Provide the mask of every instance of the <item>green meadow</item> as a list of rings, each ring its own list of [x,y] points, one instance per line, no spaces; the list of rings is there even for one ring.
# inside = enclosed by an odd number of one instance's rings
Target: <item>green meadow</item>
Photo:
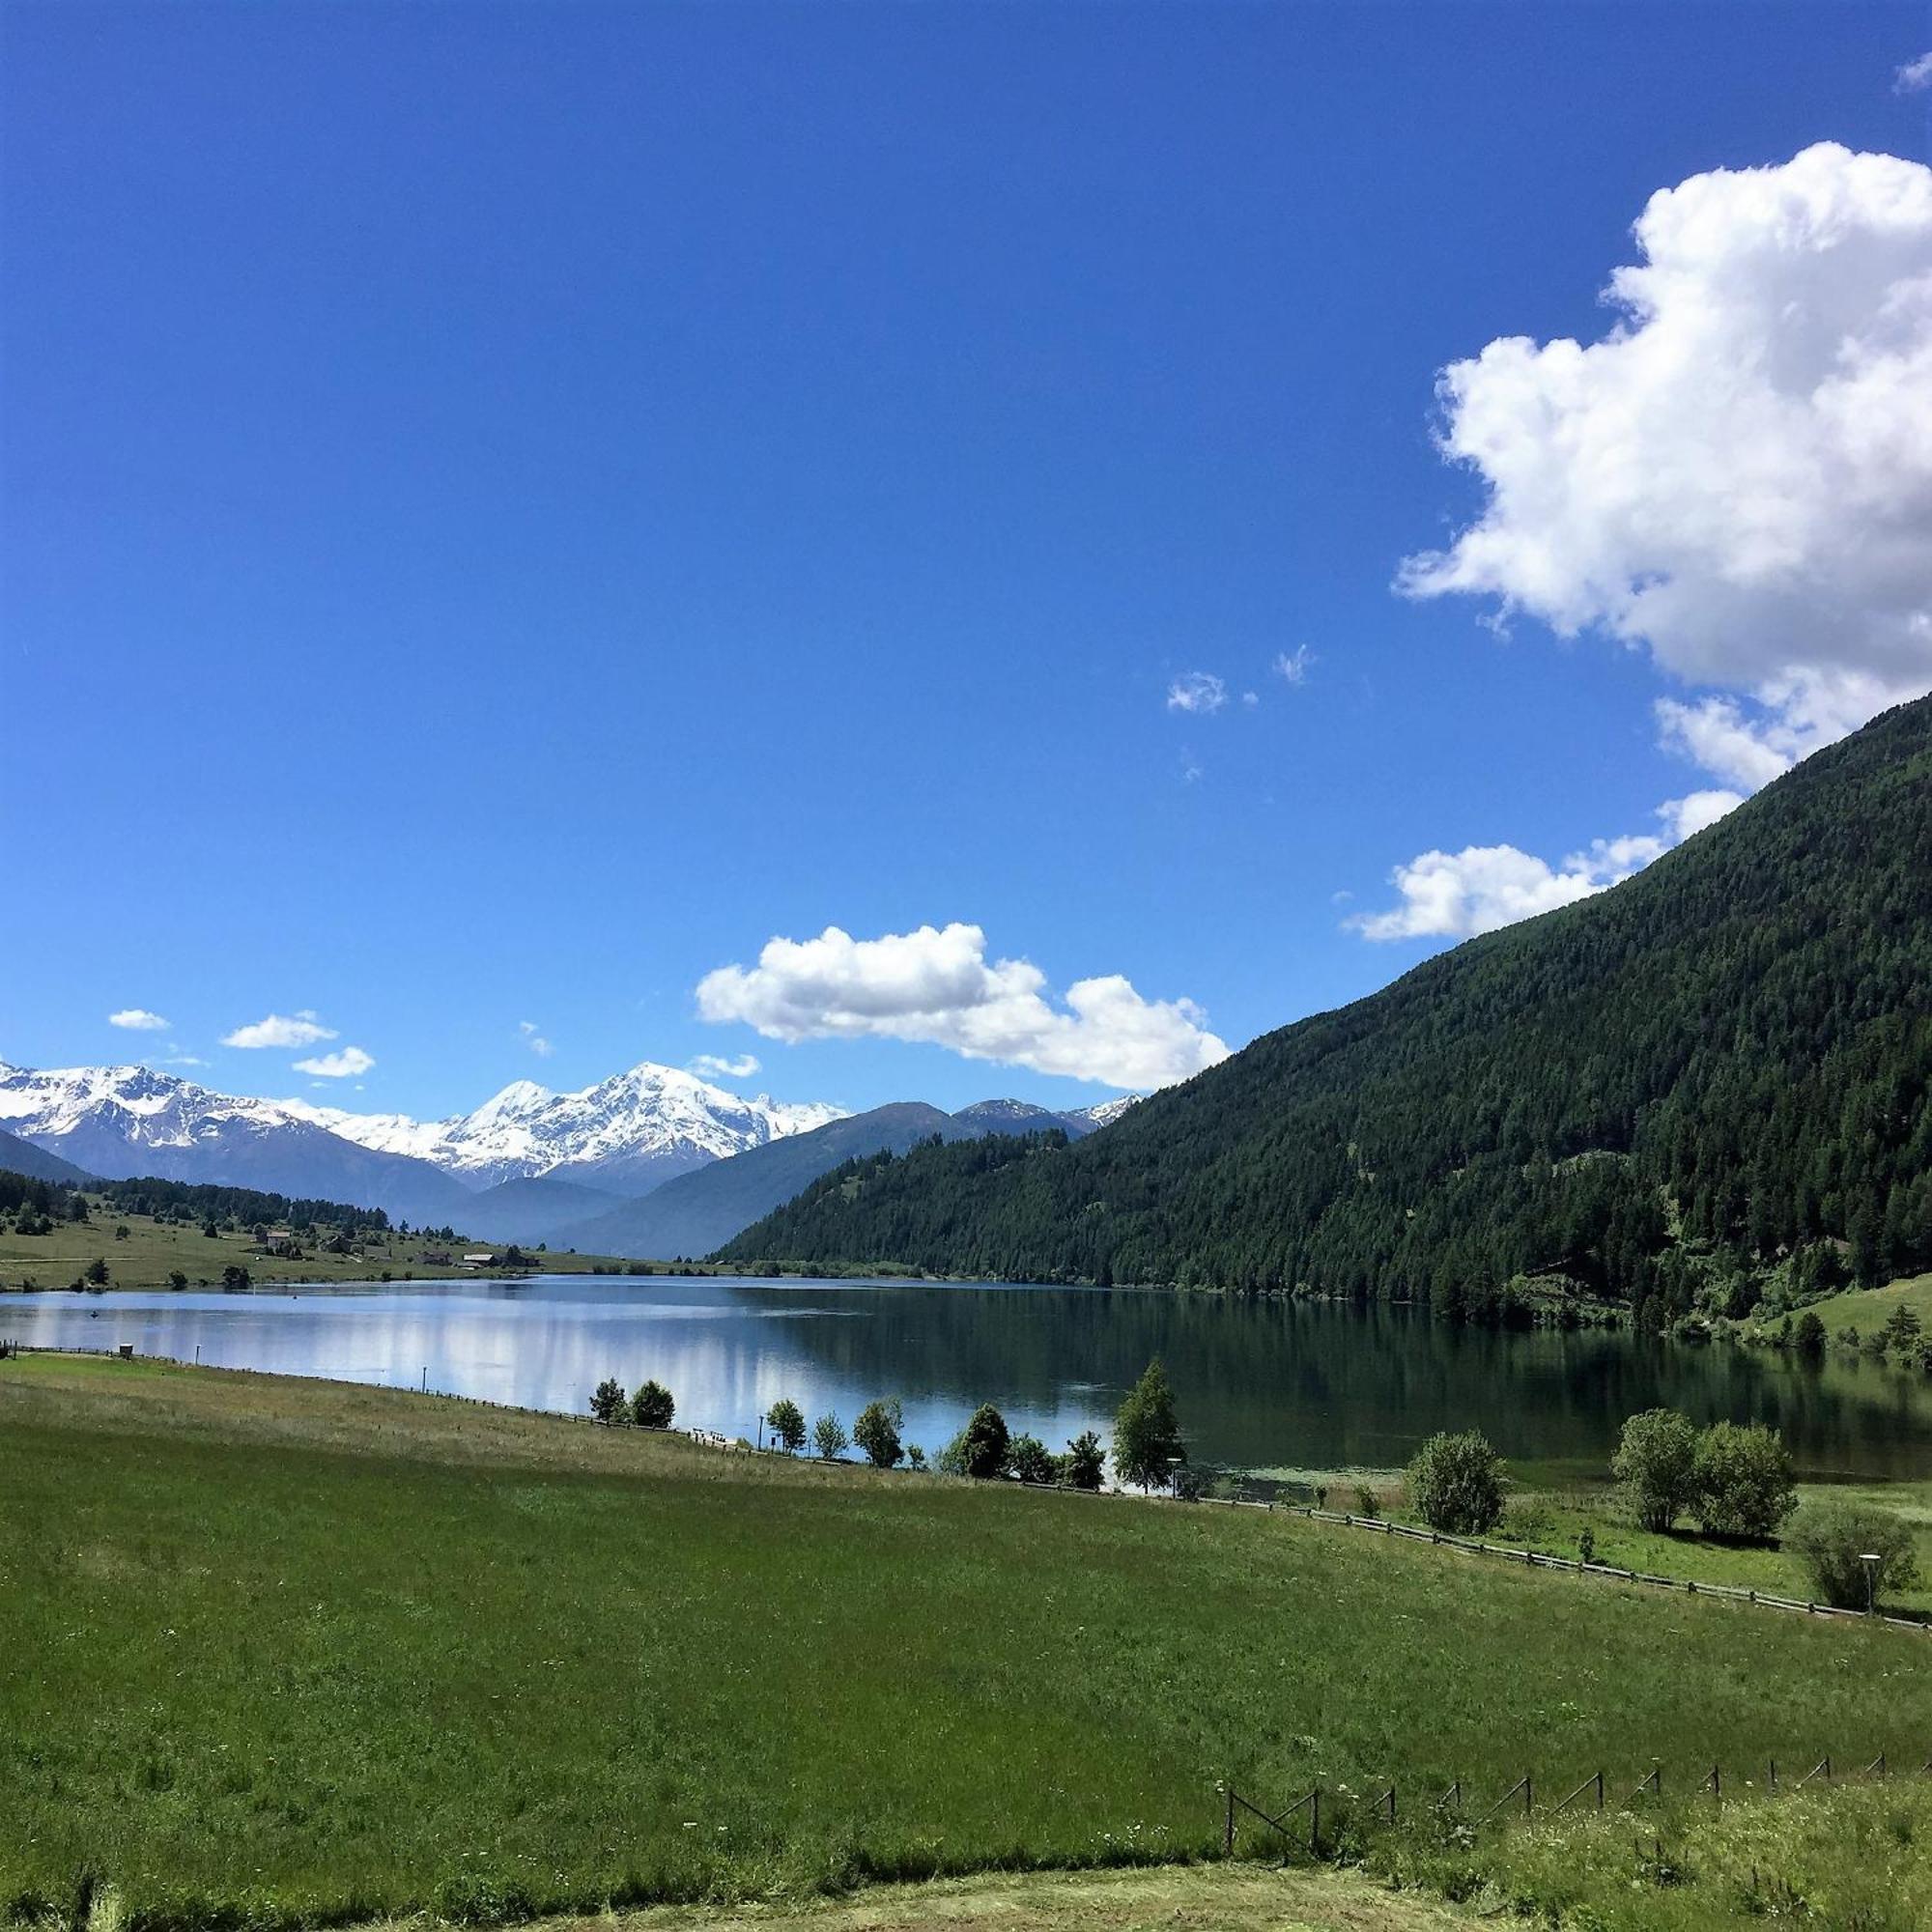
[[[65,1357],[0,1362],[0,1914],[59,1917],[107,1887],[134,1929],[346,1921],[426,1909],[472,1920],[661,1901],[803,1897],[875,1878],[1192,1861],[1218,1851],[1221,1780],[1281,1804],[1322,1782],[1332,1832],[1368,1831],[1361,1796],[1394,1781],[1414,1799],[1462,1779],[1474,1806],[1530,1771],[1547,1793],[1603,1770],[1631,1785],[1655,1767],[1687,1794],[1712,1762],[1920,1760],[1932,1747],[1932,1660],[1920,1638],[1498,1567],[1269,1513],[1097,1498],[708,1451],[683,1440],[345,1385]]]
[[[358,1255],[336,1256],[310,1245],[298,1261],[258,1252],[246,1231],[206,1236],[198,1224],[164,1222],[140,1214],[121,1213],[96,1200],[87,1223],[55,1222],[48,1234],[30,1236],[0,1226],[0,1292],[22,1289],[62,1290],[73,1285],[96,1259],[106,1263],[110,1288],[149,1290],[170,1288],[173,1273],[182,1273],[190,1288],[219,1287],[225,1266],[244,1266],[255,1284],[284,1284],[446,1277],[463,1269],[425,1259],[431,1253],[460,1254],[468,1248],[500,1251],[503,1243],[427,1240],[419,1235],[378,1236]],[[546,1251],[531,1258],[542,1272],[649,1272],[663,1269],[596,1255]]]

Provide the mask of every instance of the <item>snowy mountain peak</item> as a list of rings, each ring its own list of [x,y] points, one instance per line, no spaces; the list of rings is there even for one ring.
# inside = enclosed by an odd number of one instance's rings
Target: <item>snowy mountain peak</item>
[[[164,1072],[139,1065],[36,1070],[8,1066],[0,1069],[0,1125],[30,1138],[62,1137],[107,1117],[116,1120],[125,1138],[149,1147],[185,1147],[192,1145],[204,1125],[245,1119],[268,1126],[290,1117],[271,1102],[224,1096]]]
[[[841,1119],[842,1110],[820,1104],[780,1104],[763,1095],[746,1100],[679,1068],[644,1062],[582,1091],[556,1094],[526,1079],[512,1083],[469,1114],[424,1123],[400,1116],[362,1116],[288,1101],[290,1110],[365,1147],[422,1157],[473,1185],[486,1186],[510,1179],[552,1174],[626,1193],[640,1192],[678,1172]]]
[[[1138,1094],[1130,1093],[1110,1100],[1073,1111],[1070,1118],[1086,1121],[1095,1128],[1106,1125],[1119,1119],[1141,1101],[1144,1096]]]

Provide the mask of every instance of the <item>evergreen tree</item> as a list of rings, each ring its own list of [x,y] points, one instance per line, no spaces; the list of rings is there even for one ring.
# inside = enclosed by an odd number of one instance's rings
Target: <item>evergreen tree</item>
[[[666,1431],[671,1426],[675,1411],[674,1401],[669,1390],[653,1378],[647,1380],[637,1389],[630,1402],[630,1419],[637,1427]]]

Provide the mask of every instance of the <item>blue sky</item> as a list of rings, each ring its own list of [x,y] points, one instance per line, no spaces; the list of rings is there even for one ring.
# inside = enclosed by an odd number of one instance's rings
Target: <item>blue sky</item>
[[[1597,840],[1657,834],[1662,803],[1754,782],[1753,753],[1708,750],[1731,726],[1783,760],[1857,720],[1844,695],[1932,683],[1850,636],[1794,709],[1774,672],[1664,617],[1545,621],[1521,559],[1545,505],[1521,507],[1506,636],[1474,564],[1434,597],[1395,593],[1404,558],[1448,544],[1483,511],[1484,481],[1435,447],[1437,371],[1500,337],[1602,337],[1602,292],[1652,193],[1716,170],[1781,166],[1817,142],[1924,162],[1930,93],[1893,76],[1932,45],[1922,6],[8,6],[0,84],[0,807],[16,861],[0,910],[0,1058],[30,1066],[171,1056],[213,1086],[432,1115],[469,1107],[513,1077],[577,1087],[639,1059],[757,1058],[739,1087],[859,1107],[894,1098],[1095,1100],[1181,1037],[1228,1044],[1369,991],[1470,925],[1459,871],[1435,931],[1370,938],[1412,898],[1390,876],[1424,853],[1508,846],[1554,868]],[[343,1078],[296,1071],[296,1050],[220,1044],[244,1024],[304,1012],[374,1065]],[[1069,1027],[1065,991],[1120,976],[1118,987]],[[971,935],[868,952],[870,942],[955,923]],[[758,956],[835,926],[852,949]]]

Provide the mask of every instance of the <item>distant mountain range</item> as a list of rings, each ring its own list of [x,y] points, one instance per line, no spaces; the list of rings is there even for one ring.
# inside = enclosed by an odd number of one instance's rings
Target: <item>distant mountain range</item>
[[[426,1161],[475,1188],[516,1179],[554,1177],[627,1196],[642,1194],[676,1174],[837,1121],[844,1110],[821,1103],[784,1105],[762,1095],[746,1100],[680,1069],[646,1062],[581,1092],[555,1094],[526,1080],[513,1083],[469,1114],[426,1123],[399,1115],[368,1116],[294,1101],[279,1103],[285,1110],[369,1150]]]
[[[759,1147],[669,1180],[642,1199],[625,1203],[570,1230],[571,1244],[587,1252],[658,1259],[704,1257],[848,1158],[889,1151],[899,1155],[935,1137],[949,1142],[1058,1128],[1076,1140],[1121,1115],[1138,1097],[1130,1095],[1092,1108],[1061,1113],[1009,1098],[980,1101],[951,1115],[922,1102],[894,1103]]]
[[[515,1082],[471,1113],[426,1123],[402,1115],[362,1115],[308,1102],[226,1096],[175,1075],[137,1065],[34,1070],[0,1064],[0,1165],[56,1179],[144,1176],[238,1185],[380,1208],[415,1224],[452,1225],[467,1236],[640,1256],[705,1253],[851,1153],[906,1148],[937,1132],[948,1139],[1058,1127],[1076,1138],[1119,1114],[1134,1096],[1065,1114],[1012,1100],[985,1100],[952,1117],[917,1102],[849,1118],[833,1105],[743,1098],[678,1069],[646,1062],[583,1091],[557,1094],[529,1082]],[[799,1149],[706,1189],[694,1184],[752,1154],[775,1156],[789,1144]],[[687,1185],[664,1217],[642,1216],[640,1199],[680,1181]],[[868,1123],[841,1137],[847,1119]]]

